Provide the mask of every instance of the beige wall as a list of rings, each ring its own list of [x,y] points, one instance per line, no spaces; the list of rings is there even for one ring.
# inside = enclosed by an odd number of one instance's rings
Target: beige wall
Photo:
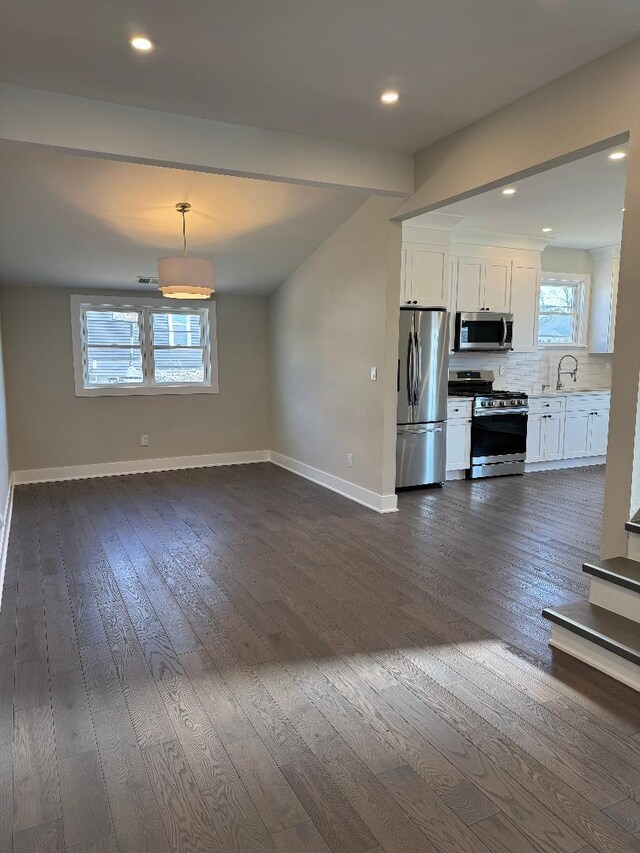
[[[74,390],[69,289],[15,287],[0,290],[9,410],[9,437],[13,471],[108,462],[249,450],[269,449],[269,405],[267,299],[262,297],[221,297],[217,299],[220,394],[101,397],[75,397]],[[140,434],[150,434],[150,447],[140,447]]]
[[[4,515],[9,489],[10,468],[9,461],[9,453],[7,429],[7,410],[5,390],[4,350],[2,337],[0,333],[0,521],[5,522]],[[1,595],[1,581],[0,583],[0,597]]]
[[[576,158],[576,152],[591,153],[630,136],[629,157],[613,371],[610,440],[607,469],[602,551],[606,557],[626,552],[624,522],[630,513],[640,358],[637,335],[640,300],[638,273],[640,266],[640,188],[640,39],[542,88],[417,154],[417,191],[403,206],[399,215],[406,218],[439,207],[447,201],[467,197],[509,181]]]
[[[393,493],[393,480],[383,482],[383,450],[385,435],[385,419],[391,409],[384,392],[390,372],[395,376],[395,354],[390,362],[387,345],[394,328],[397,340],[397,291],[393,300],[393,322],[388,326],[387,303],[389,288],[388,256],[390,237],[398,228],[388,223],[398,208],[401,199],[370,197],[270,296],[270,312],[272,381],[272,449],[286,456],[380,494]],[[378,367],[378,382],[370,381],[370,367]],[[396,273],[391,273],[399,289],[399,241]],[[347,453],[353,453],[353,468],[347,467]],[[393,410],[395,414],[395,392],[393,388]]]
[[[592,275],[592,258],[588,250],[581,249],[565,248],[552,246],[548,246],[542,253],[541,258],[541,267],[543,272],[553,272],[583,274]]]

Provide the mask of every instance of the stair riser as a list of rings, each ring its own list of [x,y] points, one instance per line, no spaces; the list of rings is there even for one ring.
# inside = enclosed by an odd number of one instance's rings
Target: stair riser
[[[628,532],[628,545],[627,556],[631,559],[638,561],[640,561],[640,535],[634,533]]]
[[[640,692],[640,666],[616,655],[596,644],[554,623],[552,629],[550,645],[578,659],[617,680]]]
[[[640,593],[638,593],[592,575],[591,580],[589,601],[592,603],[633,621],[640,623]]]

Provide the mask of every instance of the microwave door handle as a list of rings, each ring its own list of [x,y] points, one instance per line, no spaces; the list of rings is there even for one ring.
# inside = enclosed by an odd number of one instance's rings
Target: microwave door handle
[[[502,320],[503,332],[501,344],[502,347],[505,347],[506,343],[507,333],[507,323],[505,318],[503,315]]]

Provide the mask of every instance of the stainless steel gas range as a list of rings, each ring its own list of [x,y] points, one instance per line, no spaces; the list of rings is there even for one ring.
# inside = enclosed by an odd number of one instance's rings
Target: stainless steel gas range
[[[493,389],[494,375],[492,371],[450,370],[449,375],[449,394],[473,397],[470,467],[467,476],[473,478],[500,476],[524,473],[525,465],[528,413],[528,396],[522,392],[499,391]]]

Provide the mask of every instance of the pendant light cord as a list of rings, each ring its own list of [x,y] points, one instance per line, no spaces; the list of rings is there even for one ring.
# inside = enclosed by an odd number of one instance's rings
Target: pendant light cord
[[[181,210],[182,218],[182,222],[183,244],[183,256],[186,257],[187,253],[186,227],[186,223],[185,216],[186,210]]]

